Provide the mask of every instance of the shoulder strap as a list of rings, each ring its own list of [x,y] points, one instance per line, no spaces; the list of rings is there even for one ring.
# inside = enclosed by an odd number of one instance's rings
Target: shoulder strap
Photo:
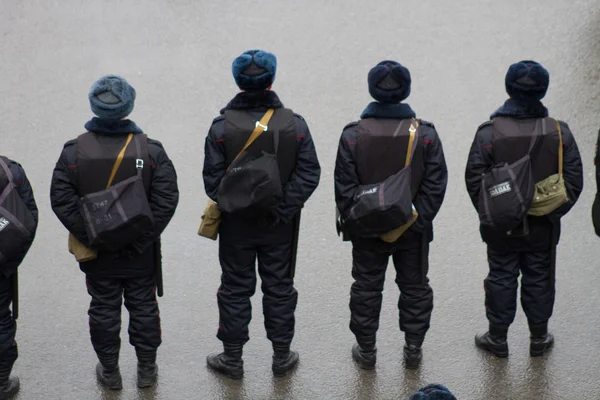
[[[562,130],[559,121],[555,119],[555,121],[558,131],[559,139],[558,160],[558,170],[559,176],[563,176],[563,149]]]
[[[268,124],[276,109],[270,108],[272,109],[268,109],[261,119],[261,120],[256,122],[255,128],[251,135],[243,147],[237,155],[233,161],[237,160],[248,148],[262,133],[268,129]],[[229,171],[229,168],[226,170]]]
[[[113,167],[109,180],[107,184],[106,189],[110,188],[115,177],[121,164],[128,146],[132,139],[134,134],[130,133],[127,138],[127,140],[124,146],[118,155]],[[139,143],[138,145],[138,150],[139,148]],[[138,143],[137,140],[136,143]]]
[[[407,155],[405,163],[405,166],[409,166],[416,150],[417,144],[417,137],[418,139],[417,131],[419,127],[419,122],[414,118],[409,129],[410,135],[408,146]]]
[[[13,183],[13,176],[8,165],[8,159],[2,156],[0,156],[0,165],[4,171],[9,182],[10,183],[8,184]]]

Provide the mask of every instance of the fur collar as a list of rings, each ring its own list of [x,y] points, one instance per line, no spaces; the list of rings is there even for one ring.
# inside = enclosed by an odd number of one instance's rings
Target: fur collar
[[[137,126],[134,121],[128,120],[108,120],[95,117],[88,121],[85,125],[85,129],[91,132],[101,133],[106,134],[116,134],[139,133],[143,133],[142,129]]]
[[[400,119],[413,118],[416,116],[410,105],[404,103],[394,104],[387,104],[376,102],[371,102],[366,108],[361,115],[361,119],[370,118],[381,118]]]
[[[275,109],[284,107],[276,93],[274,91],[266,90],[268,91],[252,92],[240,92],[228,103],[226,107],[221,110],[221,114],[230,109],[243,110],[260,109],[275,108]]]
[[[490,120],[496,117],[511,117],[520,119],[533,118],[543,118],[548,116],[548,109],[539,101],[528,101],[526,102],[513,99],[509,99],[490,116]]]

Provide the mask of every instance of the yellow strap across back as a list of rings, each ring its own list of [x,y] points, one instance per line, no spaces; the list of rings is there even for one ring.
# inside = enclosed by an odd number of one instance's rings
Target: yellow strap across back
[[[249,138],[241,150],[237,155],[233,161],[237,160],[248,148],[263,132],[267,130],[267,127],[270,120],[275,111],[273,108],[267,110],[267,111],[261,119],[261,120],[257,122],[254,130]],[[229,172],[229,166],[226,171]]]
[[[562,132],[559,121],[555,120],[558,131],[559,138],[559,142],[558,157],[559,157],[558,164],[558,170],[559,176],[563,176],[563,149]]]
[[[413,143],[416,138],[416,132],[419,125],[417,120],[414,120],[414,126],[411,122],[410,130],[409,128],[410,136],[408,144],[408,149],[405,163],[405,167],[409,165],[410,165],[411,161]]]
[[[133,137],[133,133],[130,133],[127,138],[127,140],[124,146],[118,155],[113,167],[109,180],[107,184],[106,189],[110,188],[124,157],[125,152]]]

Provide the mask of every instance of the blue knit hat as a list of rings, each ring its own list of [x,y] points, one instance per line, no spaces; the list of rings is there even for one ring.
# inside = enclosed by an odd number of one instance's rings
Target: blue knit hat
[[[408,400],[457,400],[455,396],[444,386],[439,384],[431,384],[422,388],[416,393],[411,396]]]
[[[397,62],[389,60],[384,60],[371,69],[368,75],[368,80],[369,92],[376,101],[383,103],[398,103],[404,100],[410,95],[411,89],[411,78],[409,70]]]
[[[506,90],[510,97],[516,100],[529,101],[540,101],[545,95],[549,85],[549,73],[542,65],[534,61],[526,60],[511,65],[506,75],[505,82]]]
[[[113,75],[108,75],[101,78],[92,85],[89,94],[89,99],[92,111],[97,116],[102,119],[111,120],[119,120],[129,115],[133,111],[136,95],[136,91],[124,78]]]
[[[274,82],[277,65],[277,60],[274,54],[261,50],[248,50],[234,60],[232,64],[232,73],[236,83],[240,89],[247,91],[259,91],[267,89]]]

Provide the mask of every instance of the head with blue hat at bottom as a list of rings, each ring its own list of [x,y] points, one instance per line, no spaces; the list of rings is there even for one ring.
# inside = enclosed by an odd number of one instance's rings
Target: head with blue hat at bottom
[[[261,50],[248,50],[236,58],[232,64],[232,73],[236,83],[241,90],[249,92],[258,92],[270,89],[274,81],[277,67],[277,60],[274,54]]]
[[[511,99],[526,102],[536,102],[542,100],[546,94],[549,84],[549,73],[542,65],[534,61],[528,60],[524,60],[511,65],[508,70],[505,79],[506,90]]]
[[[398,62],[391,60],[384,60],[371,69],[368,75],[368,82],[369,92],[374,99],[380,103],[391,104],[399,103],[406,99],[411,94],[411,76],[409,70]]]
[[[136,91],[124,78],[114,75],[105,75],[93,84],[88,95],[92,111],[98,117],[105,120],[120,120],[125,118],[133,111],[136,95]]]
[[[457,400],[455,396],[451,393],[449,389],[442,385],[438,384],[431,384],[422,388],[416,393],[411,396],[408,400]]]

